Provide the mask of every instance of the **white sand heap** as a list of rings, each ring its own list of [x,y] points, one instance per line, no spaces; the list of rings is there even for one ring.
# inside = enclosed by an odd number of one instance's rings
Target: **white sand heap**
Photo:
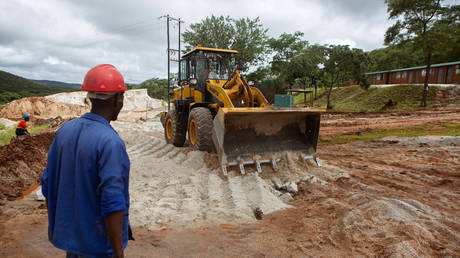
[[[66,118],[78,117],[90,110],[90,102],[86,100],[86,92],[80,91],[72,92],[60,93],[44,97],[33,97],[25,98],[13,101],[0,107],[0,117],[11,119],[19,119],[25,112],[37,118],[47,119],[59,116]],[[150,98],[147,94],[147,89],[137,89],[125,91],[124,106],[119,118],[126,121],[135,121],[142,117],[146,117],[145,112],[150,112],[147,117],[152,118],[163,109],[161,100]]]
[[[129,90],[125,92],[124,99],[124,105],[122,111],[144,111],[159,108],[161,107],[161,100],[150,98],[147,93],[147,89],[137,89],[135,90]],[[79,92],[60,93],[44,97],[51,100],[55,102],[85,106],[89,104],[86,100],[86,92],[82,91],[77,91]]]
[[[157,99],[150,98],[147,93],[147,89],[138,89],[136,90],[129,90],[125,92],[124,105],[122,111],[143,111],[148,110],[157,109],[162,107],[161,102],[161,100]]]
[[[164,226],[194,227],[210,223],[235,223],[255,221],[254,211],[259,209],[265,214],[290,207],[286,202],[290,200],[284,198],[288,193],[283,194],[278,191],[270,178],[274,176],[293,185],[307,176],[311,182],[326,187],[328,180],[334,181],[342,177],[349,177],[346,172],[333,166],[328,166],[323,169],[310,166],[308,162],[291,160],[292,165],[285,161],[281,161],[277,173],[266,166],[260,176],[255,170],[248,167],[246,175],[242,176],[237,170],[230,170],[227,178],[223,177],[220,169],[210,169],[206,164],[212,167],[220,167],[211,163],[219,161],[215,155],[193,150],[187,147],[179,148],[165,142],[163,134],[163,129],[159,121],[155,121],[131,123],[124,121],[116,121],[111,123],[124,141],[131,161],[130,182],[130,195],[131,199],[130,220],[133,226],[141,226],[152,229]]]
[[[71,92],[59,93],[47,96],[45,98],[50,100],[54,102],[83,106],[87,106],[88,102],[85,101],[86,97],[86,92],[81,91],[77,91],[75,92]]]
[[[229,175],[228,179],[221,178],[219,170],[211,170],[205,165],[206,153],[198,151],[192,151],[188,148],[178,148],[166,143],[163,138],[152,135],[159,132],[127,131],[115,126],[126,143],[131,162],[130,183],[130,196],[131,200],[130,215],[130,220],[133,226],[143,226],[150,229],[154,229],[164,225],[182,226],[186,227],[195,226],[205,223],[233,223],[255,221],[254,210],[259,207],[265,214],[289,207],[271,192],[271,186],[256,173],[251,173],[244,176],[233,176]]]

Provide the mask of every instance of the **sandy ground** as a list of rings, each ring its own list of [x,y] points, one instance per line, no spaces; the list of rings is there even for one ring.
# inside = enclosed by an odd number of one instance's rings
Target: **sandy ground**
[[[260,175],[248,166],[248,175],[242,176],[231,170],[227,179],[216,168],[216,155],[165,145],[161,124],[153,114],[146,123],[139,119],[143,112],[134,109],[125,112],[126,118],[112,123],[124,140],[132,163],[130,184],[131,200],[130,214],[136,240],[129,243],[126,253],[127,257],[202,257],[231,256],[258,257],[341,257],[358,256],[421,257],[425,256],[454,257],[460,253],[460,190],[460,137],[387,138],[382,140],[334,145],[321,144],[318,154],[324,166],[318,168],[313,162],[300,160],[295,153],[285,153],[278,172],[265,165]],[[51,246],[46,237],[47,218],[45,206],[28,195],[21,200],[11,201],[3,200],[0,206],[0,257],[63,257],[63,252]],[[321,134],[333,134],[365,130],[371,128],[413,125],[436,121],[460,121],[458,108],[396,113],[350,114],[327,114],[322,123]],[[293,200],[288,202],[279,195],[272,182],[274,178],[283,183],[287,181],[298,182],[298,191]],[[264,213],[261,220],[257,220],[254,212],[258,208]],[[153,108],[151,113],[158,113],[161,108]]]
[[[358,142],[340,145],[324,145],[319,154],[325,163],[339,166],[349,174],[350,178],[342,177],[336,181],[330,180],[326,186],[307,182],[299,184],[299,192],[290,204],[292,208],[282,210],[266,215],[259,221],[213,221],[213,217],[206,224],[189,221],[189,227],[175,226],[175,222],[150,229],[141,226],[135,227],[136,240],[130,243],[125,253],[130,257],[176,256],[183,257],[237,256],[276,257],[283,256],[306,257],[367,256],[409,257],[432,256],[454,256],[460,252],[460,224],[458,220],[460,213],[460,181],[457,176],[460,169],[460,137],[422,137],[418,138],[391,138],[370,142]],[[21,256],[50,257],[62,255],[60,251],[51,247],[46,240],[46,213],[41,203],[33,201],[27,197],[23,200],[5,203],[0,216],[2,240],[1,256]],[[144,191],[156,191],[154,187],[145,186]],[[145,221],[156,221],[153,215]],[[208,211],[204,210],[202,214],[215,215]],[[139,203],[134,197],[133,204]],[[204,209],[213,209],[205,205]],[[172,192],[165,190],[164,194]],[[133,207],[133,217],[136,212]]]
[[[452,107],[450,108],[402,112],[365,113],[338,113],[326,114],[322,116],[321,129],[320,135],[329,135],[342,134],[352,132],[363,131],[367,129],[383,128],[400,127],[404,127],[417,125],[421,125],[432,122],[438,122],[442,121],[449,122],[460,122],[460,108],[456,107]]]

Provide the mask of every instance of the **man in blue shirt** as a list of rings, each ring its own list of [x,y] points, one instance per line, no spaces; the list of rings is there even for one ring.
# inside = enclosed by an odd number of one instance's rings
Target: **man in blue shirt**
[[[110,122],[116,120],[123,105],[123,96],[126,89],[122,75],[111,65],[99,65],[88,71],[81,89],[89,92],[88,96],[92,104],[91,111],[79,118],[65,123],[58,131],[49,150],[47,166],[41,178],[42,191],[47,200],[49,227],[49,239],[54,246],[67,251],[67,257],[123,257],[123,251],[131,235],[128,218],[129,202],[129,175],[130,163],[124,143],[115,130],[111,127]]]

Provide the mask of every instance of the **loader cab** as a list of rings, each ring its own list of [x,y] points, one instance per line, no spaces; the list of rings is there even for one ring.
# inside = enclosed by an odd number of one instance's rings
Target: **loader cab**
[[[223,83],[227,81],[236,68],[236,63],[235,56],[238,52],[234,50],[228,50],[209,48],[201,47],[199,46],[188,52],[183,55],[180,61],[180,79],[179,81],[180,85],[187,85],[204,93],[207,80],[211,80],[216,83]]]

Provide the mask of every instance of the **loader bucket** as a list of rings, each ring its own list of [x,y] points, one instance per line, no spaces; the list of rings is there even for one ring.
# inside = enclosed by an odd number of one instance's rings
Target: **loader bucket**
[[[316,158],[316,151],[319,133],[320,117],[322,110],[306,108],[220,108],[213,122],[213,130],[212,135],[214,144],[219,157],[222,171],[226,175],[228,166],[238,166],[242,174],[245,174],[244,165],[254,164],[258,172],[261,173],[261,163],[271,163],[276,171],[276,163],[279,159],[280,153],[287,151],[296,151],[304,153],[305,157]]]

